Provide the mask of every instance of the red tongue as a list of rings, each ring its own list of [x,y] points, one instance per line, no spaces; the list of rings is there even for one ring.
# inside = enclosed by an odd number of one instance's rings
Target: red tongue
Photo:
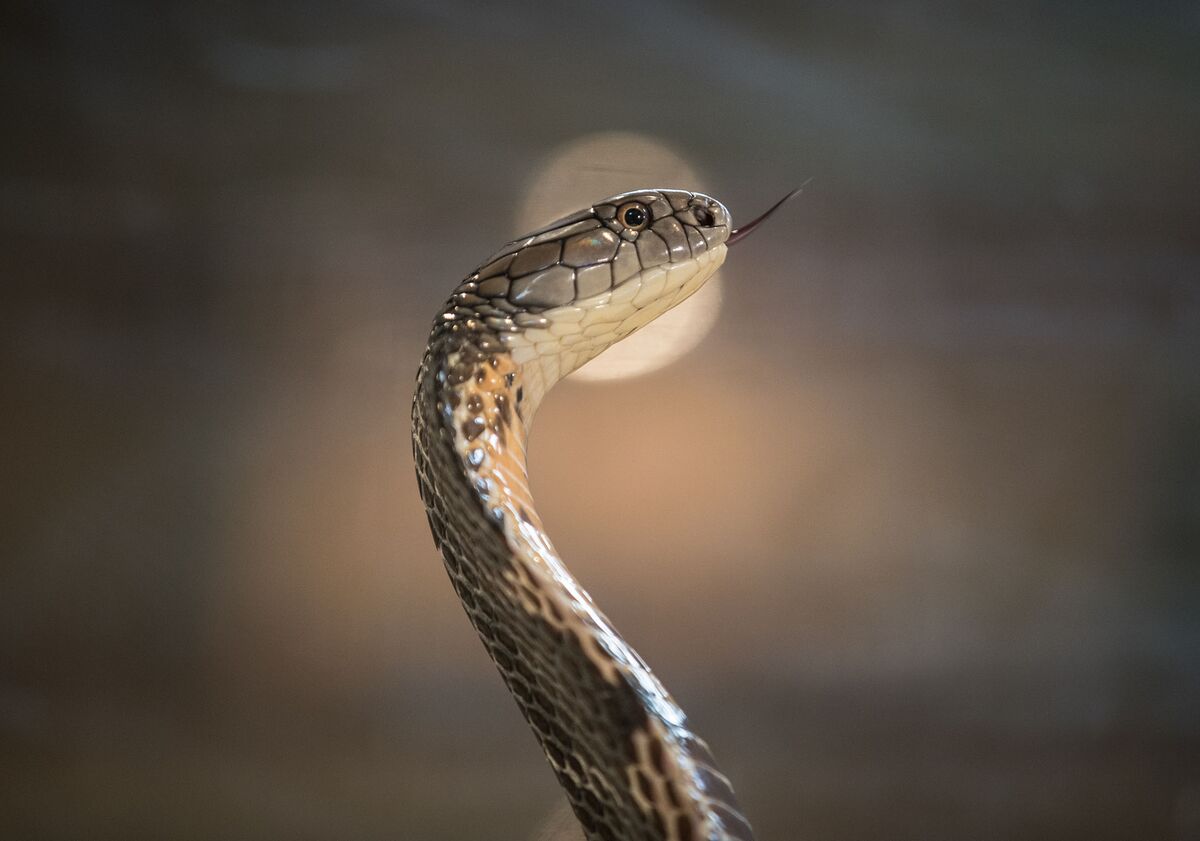
[[[762,222],[775,212],[782,205],[801,191],[805,185],[801,185],[786,195],[761,215],[742,226],[732,230],[725,244],[731,246],[748,235]]]

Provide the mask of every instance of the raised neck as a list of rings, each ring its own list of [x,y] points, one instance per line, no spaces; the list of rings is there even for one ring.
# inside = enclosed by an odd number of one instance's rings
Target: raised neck
[[[670,839],[752,839],[751,829],[740,814],[727,779],[717,771],[707,747],[690,729],[685,715],[634,650],[620,636],[558,556],[538,517],[529,488],[525,454],[528,424],[552,381],[543,367],[516,361],[512,349],[476,321],[447,319],[436,324],[419,376],[414,408],[414,451],[420,485],[436,542],[462,604],[541,745],[589,838],[643,841]]]

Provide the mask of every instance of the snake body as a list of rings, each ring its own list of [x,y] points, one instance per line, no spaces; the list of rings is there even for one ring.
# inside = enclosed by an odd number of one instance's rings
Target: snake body
[[[678,705],[634,650],[626,643],[559,558],[533,506],[526,469],[526,435],[539,402],[555,382],[695,292],[723,262],[731,233],[729,212],[714,198],[682,190],[656,189],[613,196],[506,245],[460,283],[434,323],[418,375],[412,418],[416,469],[434,540],[465,610],[542,747],[589,841],[752,841],[753,835],[728,781]]]

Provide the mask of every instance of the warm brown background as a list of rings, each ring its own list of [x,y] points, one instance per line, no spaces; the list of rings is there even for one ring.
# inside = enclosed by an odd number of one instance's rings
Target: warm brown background
[[[808,192],[727,263],[725,309],[713,334],[680,363],[637,381],[561,387],[539,416],[531,459],[536,492],[561,552],[710,738],[763,839],[1194,839],[1200,837],[1200,19],[1195,3],[1004,3],[991,13],[915,3],[767,4],[572,2],[511,7],[479,2],[114,3],[19,2],[0,29],[5,115],[0,141],[4,515],[0,577],[0,837],[15,839],[525,839],[559,798],[552,778],[455,601],[431,544],[411,473],[407,420],[410,386],[429,318],[458,278],[509,236],[526,185],[556,146],[592,132],[621,129],[662,141],[688,157],[741,219],[810,175]]]

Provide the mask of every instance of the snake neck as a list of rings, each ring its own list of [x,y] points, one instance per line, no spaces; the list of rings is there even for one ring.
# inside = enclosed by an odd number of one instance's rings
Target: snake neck
[[[413,410],[414,453],[420,488],[436,544],[466,612],[544,750],[589,840],[670,841],[753,839],[727,780],[718,770],[705,743],[691,731],[685,715],[634,650],[621,637],[558,556],[533,505],[526,467],[526,435],[537,405],[554,378],[541,364],[517,361],[499,337],[478,325],[444,317],[436,324],[418,378]]]

